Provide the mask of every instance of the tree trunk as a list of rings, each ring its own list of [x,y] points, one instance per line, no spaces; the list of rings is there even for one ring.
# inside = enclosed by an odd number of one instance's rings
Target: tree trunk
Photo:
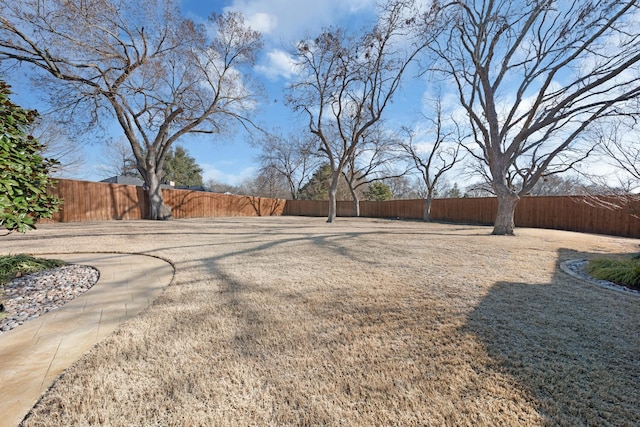
[[[355,190],[350,182],[348,182],[349,189],[352,197],[353,205],[353,214],[356,218],[360,216],[360,210],[359,199]]]
[[[431,195],[429,195],[425,198],[424,203],[423,221],[427,222],[431,221],[430,217],[430,213],[432,202],[433,199]]]
[[[329,190],[329,212],[327,220],[327,223],[332,223],[336,220],[337,208],[336,197],[339,178],[340,174],[338,173],[332,173],[332,181]]]
[[[514,235],[514,231],[515,225],[514,220],[515,208],[520,198],[509,190],[497,192],[498,200],[498,210],[494,225],[492,235]]]
[[[149,210],[148,215],[148,219],[155,220],[166,220],[172,218],[171,208],[164,204],[161,188],[161,179],[154,173],[148,173],[147,180],[147,187],[148,185],[147,193]]]
[[[354,195],[353,200],[353,213],[355,217],[360,217],[360,210],[359,199],[358,197]]]

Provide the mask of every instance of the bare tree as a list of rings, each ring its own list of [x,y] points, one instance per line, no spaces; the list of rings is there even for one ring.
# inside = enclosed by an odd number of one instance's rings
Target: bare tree
[[[328,29],[314,39],[300,42],[295,53],[299,73],[298,80],[291,85],[287,102],[293,109],[306,115],[310,132],[320,140],[320,150],[328,160],[331,169],[332,177],[329,193],[329,210],[327,222],[334,222],[336,215],[336,194],[339,177],[362,143],[364,133],[379,121],[399,86],[404,72],[414,58],[425,46],[424,39],[414,44],[413,32],[411,3],[407,1],[392,1],[386,5],[376,26],[371,30],[349,35],[345,29]]]
[[[40,72],[35,79],[45,83],[53,104],[71,115],[85,120],[85,125],[104,117],[106,112],[114,116],[131,146],[140,173],[145,180],[150,209],[149,219],[162,219],[171,217],[170,208],[164,205],[160,186],[165,158],[173,143],[187,133],[220,133],[229,121],[236,120],[247,123],[245,113],[255,107],[254,92],[241,72],[242,66],[254,64],[256,53],[262,46],[260,34],[245,27],[243,17],[235,12],[211,17],[210,29],[182,17],[175,0],[124,1],[120,0],[89,0],[78,2],[55,0],[0,0],[0,58],[2,62],[29,64]]]
[[[461,142],[462,138],[459,127],[452,118],[449,124],[443,122],[443,116],[441,100],[437,99],[435,105],[434,117],[423,117],[428,124],[421,142],[416,142],[416,130],[405,129],[407,139],[399,142],[399,146],[403,149],[419,173],[426,189],[423,220],[430,221],[430,212],[432,203],[437,187],[442,176],[453,168],[464,156],[461,152]]]
[[[230,194],[240,194],[244,191],[239,187],[234,185],[216,182],[215,179],[210,178],[205,183],[205,188],[209,191],[217,193]]]
[[[406,175],[401,177],[384,179],[382,182],[390,188],[394,199],[420,199],[425,197],[426,191],[421,179],[419,179],[410,175]]]
[[[287,180],[280,172],[273,168],[263,168],[258,171],[256,176],[246,181],[240,186],[239,191],[241,194],[249,196],[270,198],[277,199],[286,199],[289,193],[289,189]]]
[[[555,174],[545,177],[539,180],[528,195],[533,196],[559,196],[582,195],[587,195],[590,189],[589,185],[578,176],[564,176]]]
[[[609,121],[596,126],[591,133],[597,142],[600,156],[598,159],[600,168],[594,167],[585,168],[580,173],[591,183],[584,191],[588,197],[584,200],[589,205],[624,211],[640,218],[640,131],[637,118],[632,115],[616,117]]]
[[[465,197],[476,198],[491,197],[495,197],[493,190],[490,185],[490,184],[485,181],[479,181],[481,182],[476,182],[469,185],[465,188],[464,193]]]
[[[59,124],[50,116],[39,116],[31,129],[31,134],[39,141],[44,144],[44,157],[53,158],[59,161],[51,175],[54,177],[61,177],[80,174],[85,166],[84,155],[80,145],[76,139],[70,136],[63,126]]]
[[[102,161],[98,168],[104,178],[108,178],[116,176],[132,177],[141,178],[136,165],[136,160],[131,150],[131,147],[126,138],[122,137],[111,142],[107,145],[103,146],[101,156]]]
[[[468,114],[476,148],[471,152],[485,164],[491,185],[500,202],[493,234],[514,234],[514,210],[520,197],[528,193],[542,177],[568,170],[592,151],[594,145],[581,136],[590,126],[612,114],[638,113],[628,104],[640,94],[638,66],[640,59],[640,36],[637,25],[638,0],[566,1],[546,0],[524,1],[502,0],[455,0],[445,9],[442,21],[447,22],[448,30],[434,50],[440,59],[439,71],[444,72],[453,83],[462,106]]]
[[[597,128],[596,135],[600,143],[599,147],[603,153],[610,161],[611,166],[615,167],[621,174],[618,179],[623,185],[628,193],[634,193],[640,190],[640,127],[637,121],[629,117],[623,117],[613,122]]]
[[[436,197],[446,199],[456,198],[460,198],[464,196],[464,195],[459,187],[457,182],[453,182],[453,185],[449,182],[442,182],[438,187]]]
[[[296,200],[300,198],[300,191],[320,164],[320,159],[316,152],[318,144],[315,137],[302,130],[290,132],[286,137],[277,132],[261,134],[261,138],[257,142],[262,151],[258,158],[261,165],[261,172],[268,175],[271,171],[275,171],[286,180],[291,199]]]
[[[408,169],[402,167],[396,148],[398,143],[396,136],[385,129],[380,121],[362,134],[362,141],[347,161],[343,173],[351,194],[353,203],[353,213],[355,217],[360,217],[360,200],[359,189],[364,189],[373,183],[404,176],[408,173]]]

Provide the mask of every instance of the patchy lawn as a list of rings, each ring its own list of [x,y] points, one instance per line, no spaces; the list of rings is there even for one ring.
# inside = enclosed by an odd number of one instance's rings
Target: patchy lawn
[[[518,229],[516,237],[490,236],[491,228],[366,219],[340,219],[330,226],[321,218],[272,217],[67,224],[43,224],[37,231],[3,238],[2,251],[40,253],[108,251],[147,253],[173,261],[177,270],[174,282],[152,306],[101,343],[69,369],[44,396],[25,421],[26,426],[105,424],[109,425],[331,426],[414,425],[640,425],[640,297],[611,291],[568,277],[557,268],[561,260],[638,252],[638,240],[546,230]]]

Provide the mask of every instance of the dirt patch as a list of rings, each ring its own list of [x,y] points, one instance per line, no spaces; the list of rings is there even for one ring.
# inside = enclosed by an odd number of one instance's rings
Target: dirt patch
[[[352,425],[634,425],[640,423],[638,298],[588,285],[559,271],[559,262],[571,259],[587,259],[605,254],[637,252],[637,240],[547,230],[519,229],[516,237],[490,236],[491,228],[366,219],[340,219],[330,226],[321,218],[282,217],[123,222],[43,225],[36,232],[5,238],[4,252],[126,251],[156,255],[172,261],[177,269],[174,283],[146,312],[125,324],[67,371],[33,410],[24,425]]]

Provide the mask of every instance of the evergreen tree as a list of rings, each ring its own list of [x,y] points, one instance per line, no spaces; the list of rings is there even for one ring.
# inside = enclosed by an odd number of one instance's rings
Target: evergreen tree
[[[175,186],[204,186],[202,174],[203,169],[198,165],[193,157],[189,155],[183,147],[178,146],[167,154],[164,167],[164,182],[173,181]]]
[[[393,197],[393,193],[388,185],[381,182],[373,182],[369,187],[364,193],[367,200],[372,201],[382,201],[391,200]]]
[[[331,184],[332,176],[331,168],[328,163],[324,163],[317,169],[307,183],[300,189],[300,200],[329,200],[329,189]],[[352,197],[345,178],[341,175],[336,193],[337,200],[351,200]]]
[[[447,198],[460,198],[463,196],[462,193],[459,188],[457,182],[455,182],[451,188],[446,192],[444,197]]]
[[[318,168],[307,183],[301,188],[300,195],[300,199],[305,200],[328,200],[328,192],[331,176],[331,172],[329,164],[325,163]]]
[[[27,133],[27,129],[32,125],[37,115],[36,111],[25,110],[10,101],[9,97],[11,93],[9,85],[0,79],[0,225],[10,231],[24,232],[35,227],[35,223],[41,218],[50,218],[60,203],[58,199],[47,194],[47,188],[54,183],[48,176],[57,161],[45,158],[41,154],[44,149],[44,145]]]

